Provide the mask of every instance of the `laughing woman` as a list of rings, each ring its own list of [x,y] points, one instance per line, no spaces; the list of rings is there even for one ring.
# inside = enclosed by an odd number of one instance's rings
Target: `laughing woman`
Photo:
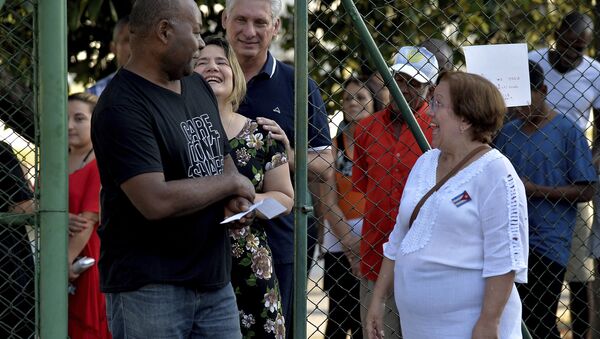
[[[286,213],[290,212],[293,205],[293,190],[284,145],[276,141],[254,121],[235,112],[245,94],[245,78],[234,54],[225,39],[218,37],[209,37],[205,39],[206,47],[202,48],[195,71],[202,75],[212,88],[217,98],[221,119],[231,146],[231,155],[240,173],[247,176],[253,183],[257,193],[255,202],[268,198],[273,198],[286,207]],[[239,310],[242,333],[244,338],[285,338],[285,330],[278,285],[273,269],[273,258],[267,242],[264,225],[261,219],[255,219],[251,225],[238,230],[231,230],[230,235],[232,242],[232,284],[235,290]]]
[[[459,72],[441,74],[429,111],[432,121],[434,149],[427,152],[420,157],[410,173],[400,205],[395,227],[384,247],[385,258],[378,278],[369,311],[367,327],[370,338],[380,338],[382,330],[383,301],[393,282],[394,293],[400,316],[403,339],[469,338],[514,339],[521,338],[521,302],[514,282],[526,282],[528,246],[527,206],[524,186],[507,158],[487,144],[502,125],[506,108],[502,97],[494,85],[480,76]]]

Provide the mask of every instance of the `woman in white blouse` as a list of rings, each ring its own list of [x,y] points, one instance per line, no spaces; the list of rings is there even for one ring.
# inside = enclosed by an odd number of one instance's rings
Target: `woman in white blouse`
[[[510,162],[501,153],[487,145],[501,126],[506,109],[502,96],[493,84],[479,76],[461,72],[449,72],[441,75],[432,100],[429,114],[433,131],[433,149],[420,157],[410,173],[402,198],[395,227],[384,247],[384,260],[369,309],[367,329],[370,338],[382,338],[383,301],[393,285],[404,339],[498,338],[507,339],[521,338],[521,302],[514,282],[526,283],[528,245],[526,196],[523,185]],[[460,169],[427,198],[410,226],[411,214],[422,197],[455,167]],[[468,155],[472,157],[463,164],[459,164]]]

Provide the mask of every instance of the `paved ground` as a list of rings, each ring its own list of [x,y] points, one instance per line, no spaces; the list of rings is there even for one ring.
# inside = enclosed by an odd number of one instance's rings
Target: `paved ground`
[[[309,339],[320,339],[324,338],[325,324],[328,307],[328,300],[323,288],[323,272],[322,268],[324,264],[322,259],[315,264],[311,270],[307,287],[308,294],[307,303],[307,312],[308,316],[307,329],[307,335]]]

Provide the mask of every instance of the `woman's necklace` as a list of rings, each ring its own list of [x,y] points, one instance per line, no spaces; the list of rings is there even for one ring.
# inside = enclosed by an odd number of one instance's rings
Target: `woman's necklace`
[[[79,168],[80,169],[84,167],[87,161],[93,152],[94,151],[92,147],[88,152],[83,159]]]

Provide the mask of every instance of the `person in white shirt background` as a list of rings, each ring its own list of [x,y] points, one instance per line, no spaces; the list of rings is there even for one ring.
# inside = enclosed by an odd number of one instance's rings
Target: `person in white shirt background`
[[[574,11],[566,15],[555,32],[555,47],[530,51],[529,59],[539,64],[544,71],[545,83],[548,89],[546,100],[550,108],[560,114],[567,115],[587,136],[592,122],[597,130],[600,119],[594,119],[600,115],[600,63],[584,54],[593,39],[594,25],[593,21],[588,15]],[[595,219],[592,227],[593,209],[588,202],[580,203],[571,250],[571,256],[564,279],[569,283],[570,296],[571,326],[574,339],[585,338],[589,329],[590,301],[588,297],[589,283],[594,280],[594,264],[590,254],[595,258],[600,258],[600,223]],[[592,142],[596,170],[600,167],[600,158],[598,150],[598,137]],[[600,199],[595,197],[595,204],[600,206]],[[590,240],[590,233],[594,234]]]

